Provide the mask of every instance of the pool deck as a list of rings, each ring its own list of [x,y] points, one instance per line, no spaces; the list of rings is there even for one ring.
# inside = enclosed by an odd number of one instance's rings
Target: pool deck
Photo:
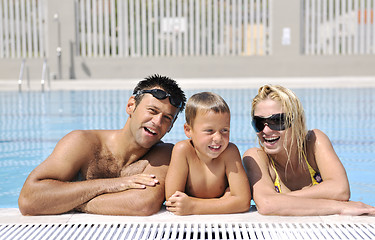
[[[319,77],[300,78],[296,77],[286,78],[207,78],[196,78],[192,79],[180,78],[175,78],[183,89],[222,88],[258,88],[265,84],[278,84],[290,88],[338,88],[368,87],[375,88],[375,76],[371,76],[367,77]],[[93,80],[55,80],[51,81],[51,90],[80,90],[129,89],[133,89],[140,79],[97,79]],[[18,91],[18,82],[15,80],[0,80],[0,91]],[[30,90],[34,91],[41,91],[41,85],[40,80],[32,79],[34,80],[30,80],[30,89],[27,87],[27,83],[25,80],[22,84],[22,90],[26,91]],[[47,81],[45,84],[45,90],[49,89]]]
[[[292,216],[268,216],[260,215],[256,210],[253,205],[249,212],[234,214],[206,215],[177,216],[167,211],[163,208],[156,214],[149,216],[114,216],[77,213],[72,212],[59,215],[33,216],[24,216],[19,212],[18,208],[0,208],[0,224],[21,224],[44,223],[53,223],[57,224],[74,223],[133,223],[137,222],[146,223],[193,223],[197,222],[204,223],[247,223],[252,222],[275,223],[319,223],[326,224],[333,223],[338,224],[342,223],[375,224],[375,217],[371,216],[344,216],[340,215],[318,216],[290,217]]]

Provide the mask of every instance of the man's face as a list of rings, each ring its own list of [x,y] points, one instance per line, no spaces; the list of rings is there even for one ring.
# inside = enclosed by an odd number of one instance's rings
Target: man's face
[[[141,146],[145,148],[150,148],[156,143],[169,131],[173,124],[175,119],[178,112],[177,108],[171,105],[168,98],[161,100],[154,97],[150,94],[144,94],[142,99],[139,104],[135,108],[135,101],[128,112],[130,115],[131,124],[130,125],[131,130],[136,142]],[[134,98],[132,98],[128,101],[134,101]]]

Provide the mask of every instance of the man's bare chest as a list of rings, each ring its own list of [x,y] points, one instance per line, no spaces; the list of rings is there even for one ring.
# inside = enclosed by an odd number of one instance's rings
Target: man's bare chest
[[[145,169],[149,164],[149,160],[138,160],[129,164],[127,163],[132,160],[127,159],[123,159],[116,157],[111,154],[105,154],[97,154],[93,159],[89,161],[87,167],[83,169],[82,173],[84,178],[87,179],[112,178],[131,176],[137,174],[143,173]]]
[[[115,178],[120,176],[122,165],[119,159],[116,159],[113,155],[109,154],[102,154],[98,155],[98,154],[94,156],[94,158],[89,160],[87,166],[83,169],[82,173],[84,178],[89,179],[110,178]]]

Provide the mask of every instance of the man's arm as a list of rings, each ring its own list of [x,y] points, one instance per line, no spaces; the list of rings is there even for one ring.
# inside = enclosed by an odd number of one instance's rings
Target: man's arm
[[[147,186],[143,189],[130,189],[126,191],[107,194],[103,194],[92,199],[79,207],[80,211],[97,214],[114,215],[151,215],[159,211],[164,200],[165,178],[170,160],[173,145],[162,143],[153,147],[150,151],[144,158],[150,162],[146,167],[143,173],[154,176],[159,182],[153,186]]]
[[[71,210],[78,205],[100,193],[101,189],[94,187],[93,182],[87,182],[83,184],[79,183],[71,182],[75,177],[79,171],[85,160],[84,155],[88,154],[90,150],[86,141],[87,135],[84,131],[75,131],[68,134],[59,141],[51,155],[43,162],[32,171],[26,180],[19,196],[19,209],[23,215],[56,214],[66,212]]]
[[[60,214],[71,210],[97,196],[105,193],[123,191],[131,188],[142,187],[147,181],[151,181],[149,176],[145,175],[137,176],[137,179],[122,178],[106,179],[99,179],[75,182],[72,182],[76,177],[81,168],[91,159],[93,159],[93,146],[95,146],[95,136],[89,132],[85,131],[75,131],[68,134],[59,141],[51,155],[47,159],[34,169],[26,180],[19,197],[19,209],[23,215]]]

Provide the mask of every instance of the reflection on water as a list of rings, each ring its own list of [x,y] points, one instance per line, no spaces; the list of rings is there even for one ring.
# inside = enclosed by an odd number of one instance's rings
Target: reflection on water
[[[17,207],[17,198],[23,183],[29,173],[51,153],[58,140],[71,131],[77,129],[115,129],[122,128],[125,123],[127,116],[125,109],[127,100],[131,95],[131,90],[100,90],[96,91],[55,91],[43,93],[37,92],[0,92],[0,207]],[[295,93],[300,97],[306,113],[308,129],[319,128],[330,137],[335,149],[346,168],[351,185],[352,195],[352,200],[359,200],[375,206],[375,185],[372,180],[375,172],[375,89],[371,88],[363,89],[294,89]],[[239,148],[242,155],[246,149],[258,145],[255,134],[250,125],[250,114],[251,100],[257,94],[257,89],[199,89],[186,91],[187,98],[198,91],[212,91],[221,95],[227,102],[231,109],[231,139]],[[164,141],[173,143],[186,138],[183,131],[184,117],[183,112],[178,118],[171,132],[164,137]]]

